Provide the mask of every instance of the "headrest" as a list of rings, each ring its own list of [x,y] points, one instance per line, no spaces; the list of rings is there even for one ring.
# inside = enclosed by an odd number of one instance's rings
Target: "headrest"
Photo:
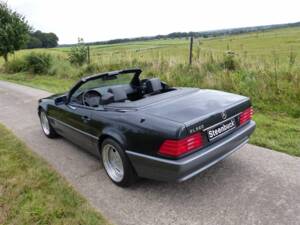
[[[155,92],[157,92],[163,89],[161,82],[159,78],[151,78],[153,79],[149,79],[146,81],[146,85],[147,91],[148,93]]]
[[[121,102],[127,100],[127,95],[125,91],[122,87],[111,87],[113,88],[109,88],[108,91],[109,92],[113,94],[114,98],[114,102]]]

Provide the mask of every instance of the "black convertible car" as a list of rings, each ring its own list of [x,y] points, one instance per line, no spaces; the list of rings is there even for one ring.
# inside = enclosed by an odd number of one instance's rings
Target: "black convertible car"
[[[105,170],[112,181],[120,186],[129,186],[139,177],[165,181],[184,181],[194,176],[228,156],[246,143],[255,128],[255,122],[251,120],[252,116],[251,100],[247,97],[220,91],[194,88],[187,88],[171,87],[157,78],[145,79],[140,79],[141,69],[129,69],[92,75],[81,79],[69,92],[44,98],[39,100],[38,112],[43,130],[46,136],[51,138],[61,135],[102,159]]]

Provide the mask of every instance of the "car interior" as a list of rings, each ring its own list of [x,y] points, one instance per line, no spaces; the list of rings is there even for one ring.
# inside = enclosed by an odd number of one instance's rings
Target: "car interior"
[[[91,107],[97,107],[100,105],[107,105],[111,103],[115,103],[135,101],[142,99],[147,98],[151,96],[175,90],[174,88],[170,88],[169,86],[162,82],[161,82],[159,78],[152,78],[150,79],[144,79],[140,81],[140,85],[136,86],[129,84],[122,84],[95,88],[83,91],[77,95],[72,98],[71,102],[75,102],[75,103]]]

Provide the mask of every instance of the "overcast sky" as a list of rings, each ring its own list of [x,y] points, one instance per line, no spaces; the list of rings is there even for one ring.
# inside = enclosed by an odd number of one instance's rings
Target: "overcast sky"
[[[118,38],[122,38],[144,36],[150,36],[160,34],[166,34],[178,31],[199,31],[249,26],[263,25],[292,22],[300,21],[300,0],[294,0],[196,0],[86,0],[8,0],[9,6],[26,16],[30,25],[45,32],[53,32],[57,34],[60,40],[59,44],[68,43],[76,43],[78,37],[82,37],[86,42],[106,40]]]

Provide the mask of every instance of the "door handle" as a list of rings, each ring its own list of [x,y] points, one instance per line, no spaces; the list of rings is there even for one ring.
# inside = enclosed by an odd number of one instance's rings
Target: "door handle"
[[[82,116],[81,119],[86,123],[91,120],[91,118],[87,116]]]

